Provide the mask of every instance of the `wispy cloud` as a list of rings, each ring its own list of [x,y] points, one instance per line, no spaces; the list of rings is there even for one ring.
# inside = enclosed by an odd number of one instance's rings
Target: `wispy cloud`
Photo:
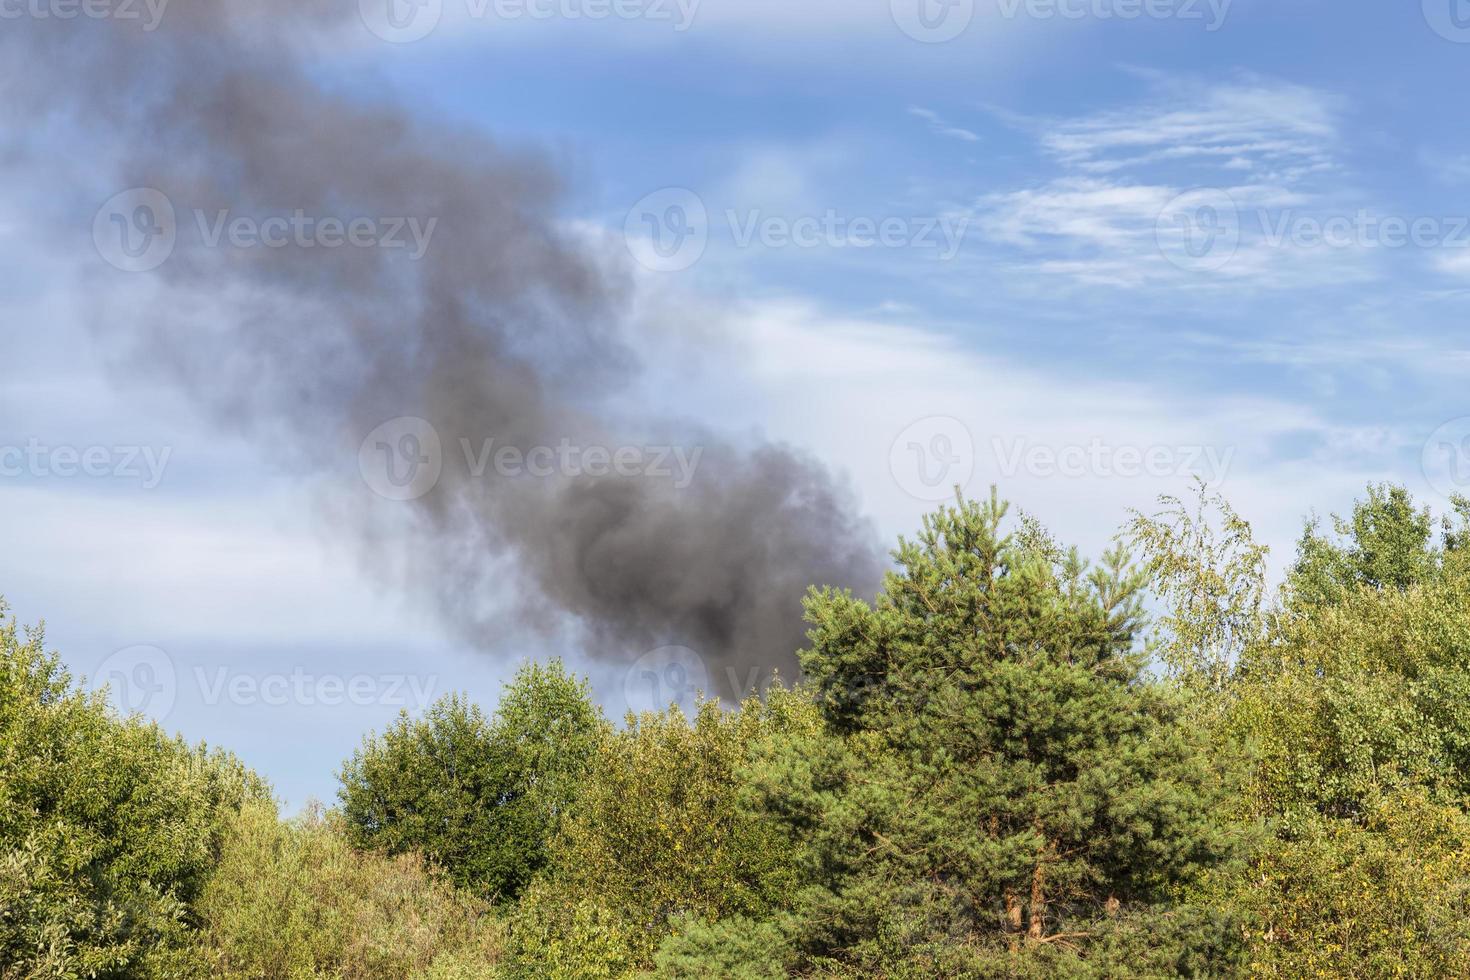
[[[1334,98],[1310,88],[1253,77],[1222,83],[1148,73],[1155,95],[1143,104],[1077,118],[1040,121],[1042,148],[1070,169],[1097,174],[1124,172],[1159,163],[1198,163],[1251,174],[1259,181],[1289,184],[1335,167],[1333,154],[1338,138],[1338,107]]]
[[[1466,278],[1470,278],[1470,251],[1464,248],[1435,255],[1434,263],[1435,267],[1439,272],[1449,275]]]
[[[916,106],[910,106],[908,110],[909,114],[924,120],[929,124],[930,131],[938,135],[959,140],[965,142],[975,143],[980,141],[980,137],[973,131],[952,125],[937,113],[931,110]]]
[[[1419,163],[1439,182],[1454,186],[1470,183],[1470,153],[1448,154],[1423,148],[1419,153]]]
[[[1070,278],[1082,284],[1125,287],[1255,285],[1277,289],[1365,275],[1363,248],[1295,248],[1281,220],[1310,212],[1322,202],[1322,175],[1339,170],[1340,108],[1332,96],[1300,86],[1247,77],[1225,82],[1209,82],[1154,73],[1142,73],[1150,85],[1149,97],[1137,104],[1065,119],[1010,118],[1012,123],[1033,133],[1043,157],[1051,161],[1056,171],[1033,186],[985,195],[976,202],[976,221],[992,241],[1021,250],[1026,271]]]
[[[1345,423],[1325,417],[1317,406],[1277,395],[1223,395],[1219,390],[1165,391],[1157,383],[1100,378],[993,353],[981,354],[926,329],[836,314],[805,302],[746,304],[730,312],[749,344],[737,375],[771,411],[765,421],[779,437],[813,447],[848,470],[882,529],[899,533],[913,523],[926,505],[910,497],[894,478],[891,450],[896,436],[917,420],[940,415],[959,421],[970,440],[955,448],[974,459],[966,492],[981,493],[990,482],[1051,522],[1062,536],[1094,549],[1105,546],[1129,507],[1188,486],[1186,475],[1122,479],[1102,473],[1068,478],[1005,470],[1000,448],[1018,443],[1057,448],[1100,443],[1114,447],[1205,446],[1233,459],[1222,489],[1255,520],[1263,538],[1277,547],[1279,561],[1288,561],[1307,501],[1334,508],[1369,480],[1381,478],[1405,447],[1416,448],[1423,434],[1373,423]]]
[[[978,202],[977,224],[991,241],[1014,246],[1025,256],[1025,266],[1034,272],[1070,277],[1084,284],[1126,287],[1165,286],[1224,286],[1246,282],[1270,288],[1339,281],[1370,274],[1361,266],[1366,256],[1361,249],[1294,248],[1271,237],[1270,214],[1308,203],[1310,199],[1284,188],[1269,185],[1233,184],[1205,191],[1169,184],[1149,184],[1087,176],[1059,177],[1038,187],[986,196]],[[1218,195],[1219,223],[1230,222],[1230,237],[1207,242],[1196,254],[1185,252],[1186,239],[1199,233],[1193,227],[1181,231],[1174,220],[1201,221],[1199,208],[1212,205],[1213,197],[1195,195]]]

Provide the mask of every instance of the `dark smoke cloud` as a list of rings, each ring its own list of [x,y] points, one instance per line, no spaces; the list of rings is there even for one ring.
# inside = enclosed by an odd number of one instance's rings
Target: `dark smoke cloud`
[[[369,555],[404,554],[413,579],[464,637],[489,650],[505,648],[508,622],[554,631],[574,622],[588,654],[625,661],[656,645],[683,644],[707,658],[712,678],[793,665],[802,637],[800,598],[808,584],[836,584],[871,594],[882,568],[872,533],[846,490],[820,463],[783,445],[742,446],[675,418],[630,416],[618,398],[640,369],[630,343],[629,282],[624,272],[557,220],[564,190],[549,160],[332,93],[312,72],[312,53],[356,27],[356,4],[173,0],[156,32],[110,22],[9,23],[1,46],[13,120],[58,120],[117,173],[118,187],[155,187],[176,204],[180,229],[175,253],[151,275],[147,305],[126,312],[134,364],[148,364],[183,386],[211,419],[288,453],[306,471],[338,475],[376,425],[402,415],[426,418],[442,440],[444,470],[434,489],[408,503],[375,499],[360,482],[332,498],[335,511]],[[193,226],[192,208],[258,217],[301,211],[314,216],[438,219],[423,259],[374,248],[206,248]],[[529,478],[470,473],[460,439],[477,449],[491,437],[495,447],[673,445],[702,452],[693,483],[639,476]],[[120,311],[109,310],[105,329],[116,331]]]

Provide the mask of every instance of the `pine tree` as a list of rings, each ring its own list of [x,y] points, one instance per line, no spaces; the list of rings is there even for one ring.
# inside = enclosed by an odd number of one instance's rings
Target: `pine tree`
[[[1221,934],[1161,905],[1229,849],[1212,811],[1218,789],[1197,735],[1179,722],[1180,704],[1164,687],[1146,678],[1138,642],[1143,578],[1116,549],[1091,571],[1075,552],[1063,552],[1032,522],[1019,534],[1002,533],[1007,508],[993,495],[986,504],[962,500],[926,518],[918,540],[899,542],[897,565],[874,606],[838,590],[812,591],[807,602],[811,647],[801,654],[802,667],[828,721],[828,735],[773,748],[756,780],[767,804],[807,842],[808,881],[789,929],[811,960],[884,975],[1012,975],[1023,972],[1105,975],[1202,971]]]

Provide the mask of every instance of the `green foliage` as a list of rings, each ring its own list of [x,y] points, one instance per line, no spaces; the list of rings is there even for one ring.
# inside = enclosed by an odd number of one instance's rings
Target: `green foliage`
[[[713,923],[696,918],[676,930],[662,945],[656,955],[654,975],[667,980],[701,980],[708,977],[720,977],[729,980],[779,980],[787,975],[783,962],[790,954],[786,937],[773,921],[757,922],[738,915]]]
[[[649,942],[620,910],[603,904],[594,896],[581,895],[573,888],[548,876],[536,879],[526,891],[511,918],[508,940],[507,976],[522,978],[545,978],[549,980],[575,980],[623,977],[637,973],[639,947],[647,947]]]
[[[349,836],[354,845],[397,854],[420,851],[447,871],[453,880],[490,898],[515,898],[547,860],[547,842],[575,797],[582,775],[604,723],[585,683],[568,675],[558,660],[546,665],[525,665],[507,688],[495,717],[489,720],[462,695],[443,697],[419,720],[405,714],[381,735],[368,737],[360,750],[343,766],[339,796]]]
[[[1250,971],[1253,976],[1288,978],[1315,976],[1356,977],[1445,977],[1470,975],[1470,818],[1461,807],[1434,803],[1418,792],[1406,791],[1369,802],[1359,819],[1317,818],[1267,847],[1232,897],[1253,923],[1250,939]]]
[[[76,690],[37,632],[0,623],[0,980],[223,977],[227,980],[482,980],[486,978],[1063,977],[1414,977],[1470,975],[1470,543],[1470,500],[1440,526],[1399,487],[1375,487],[1329,535],[1310,522],[1277,603],[1265,598],[1265,552],[1242,517],[1200,484],[1191,503],[1167,496],[1152,516],[1135,512],[1122,537],[1141,551],[1140,569],[1118,548],[1091,568],[1029,516],[1009,531],[1003,503],[959,500],[926,519],[872,605],[842,591],[811,591],[804,683],[737,707],[633,715],[616,731],[559,663],[522,668],[492,716],[453,696],[369,739],[342,770],[341,810],[280,822],[263,784],[231,757],[191,747]],[[1143,616],[1147,585],[1160,612],[1152,635]]]
[[[1166,495],[1159,499],[1161,510],[1149,517],[1136,510],[1122,536],[1141,553],[1153,590],[1166,607],[1157,624],[1163,637],[1157,651],[1173,678],[1187,690],[1221,692],[1235,663],[1262,635],[1265,622],[1264,603],[1268,549],[1254,541],[1249,523],[1240,517],[1220,494],[1211,495],[1202,479],[1196,483],[1193,509],[1178,497]]]
[[[230,815],[246,802],[268,800],[266,786],[231,757],[188,746],[138,718],[120,719],[100,696],[77,691],[56,655],[45,653],[41,629],[21,632],[13,619],[0,624],[0,978],[83,977],[110,978],[192,977],[199,974],[193,956],[198,924],[192,908],[212,868]]]
[[[819,722],[809,701],[777,687],[764,705],[752,698],[733,713],[723,713],[715,702],[704,702],[691,722],[678,709],[628,718],[625,730],[607,733],[597,748],[582,797],[554,843],[554,874],[530,891],[517,914],[511,944],[522,967],[553,963],[566,976],[615,976],[627,969],[648,967],[661,940],[683,924],[735,916],[761,917],[778,907],[796,885],[792,842],[782,829],[745,805],[743,771],[757,746],[814,730]]]
[[[207,929],[209,975],[228,980],[300,980],[332,977],[347,980],[445,980],[493,977],[500,930],[486,906],[430,874],[416,855],[387,856],[353,850],[343,832],[340,818],[313,810],[293,822],[281,823],[271,807],[247,807],[234,822],[216,870],[200,899],[200,914]]]
[[[1420,788],[1442,798],[1460,798],[1470,791],[1470,717],[1463,708],[1470,693],[1470,576],[1457,573],[1399,591],[1357,588],[1336,605],[1320,607],[1310,616],[1283,617],[1270,643],[1261,645],[1243,664],[1234,708],[1235,724],[1263,753],[1255,789],[1257,806],[1290,823],[1307,814],[1356,818],[1371,797],[1406,788]]]
[[[804,883],[792,932],[809,963],[880,976],[995,975],[1033,963],[1084,975],[1106,975],[1105,966],[1088,962],[1096,936],[1120,936],[1116,921],[1148,921],[1154,908],[1229,850],[1227,836],[1213,816],[1217,778],[1192,731],[1176,723],[1181,703],[1164,688],[1145,679],[1137,639],[1143,579],[1117,550],[1091,571],[1076,554],[1038,545],[1039,536],[1002,534],[1006,507],[993,497],[987,504],[962,501],[927,518],[917,542],[903,541],[876,607],[830,589],[808,599],[812,646],[800,659],[829,725],[828,731],[774,745],[755,779],[766,806],[802,845]],[[1132,933],[1142,956],[1153,928],[1146,924]]]
[[[1445,522],[1440,542],[1434,541],[1432,517],[1399,488],[1371,487],[1350,520],[1334,519],[1334,538],[1308,523],[1279,608],[1261,618],[1260,634],[1242,645],[1234,667],[1219,684],[1192,691],[1221,751],[1250,762],[1250,773],[1232,807],[1241,829],[1264,828],[1248,861],[1210,878],[1196,897],[1227,917],[1246,923],[1251,974],[1267,976],[1425,976],[1466,974],[1465,894],[1470,888],[1464,853],[1470,771],[1470,717],[1463,709],[1470,691],[1470,570],[1463,553],[1465,506],[1459,501],[1460,527]],[[1217,590],[1181,620],[1201,630],[1229,615],[1229,590]],[[1180,548],[1155,568],[1186,566],[1200,555]]]
[[[1298,546],[1298,558],[1289,575],[1289,597],[1294,608],[1338,603],[1359,587],[1401,590],[1434,577],[1442,565],[1446,554],[1461,550],[1470,516],[1470,501],[1457,497],[1452,501],[1459,523],[1443,520],[1440,543],[1433,542],[1433,524],[1429,508],[1416,508],[1406,488],[1379,484],[1368,488],[1368,498],[1356,504],[1350,519],[1332,517],[1335,536],[1325,535],[1316,519],[1308,521]]]

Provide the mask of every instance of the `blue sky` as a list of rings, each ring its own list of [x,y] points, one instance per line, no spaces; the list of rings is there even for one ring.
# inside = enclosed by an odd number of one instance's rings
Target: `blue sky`
[[[365,101],[394,100],[422,117],[550,151],[569,184],[562,220],[631,271],[649,328],[638,339],[646,367],[627,399],[660,405],[735,433],[758,432],[809,448],[847,476],[886,538],[911,529],[932,504],[935,473],[978,494],[990,483],[1087,550],[1102,548],[1131,507],[1206,475],[1255,525],[1281,567],[1307,510],[1343,510],[1368,480],[1399,480],[1437,507],[1462,486],[1470,364],[1470,132],[1460,120],[1470,43],[1470,4],[1237,0],[1229,5],[1156,0],[1161,17],[1122,18],[1129,0],[1077,0],[1056,17],[1044,0],[928,7],[946,42],[915,39],[907,0],[702,1],[684,31],[661,19],[473,18],[465,0],[445,0],[434,32],[411,43],[386,43],[362,26],[320,42],[320,79]],[[187,737],[229,746],[270,776],[289,806],[333,794],[333,771],[365,731],[447,689],[466,689],[489,705],[518,659],[555,652],[530,640],[495,657],[468,649],[325,530],[319,495],[261,447],[222,436],[194,416],[179,394],[123,380],[105,338],[84,327],[74,247],[89,248],[90,208],[71,236],[31,233],[48,213],[18,171],[0,199],[1,319],[8,372],[0,391],[0,447],[144,447],[169,453],[159,480],[112,454],[98,477],[27,464],[0,477],[0,589],[22,620],[47,619],[52,643],[79,674],[144,664],[173,691],[145,706]],[[628,706],[624,670],[586,664],[612,714]],[[315,685],[360,679],[357,698]],[[54,163],[88,183],[86,160]],[[136,278],[101,284],[128,297]],[[100,182],[93,207],[120,189]]]

